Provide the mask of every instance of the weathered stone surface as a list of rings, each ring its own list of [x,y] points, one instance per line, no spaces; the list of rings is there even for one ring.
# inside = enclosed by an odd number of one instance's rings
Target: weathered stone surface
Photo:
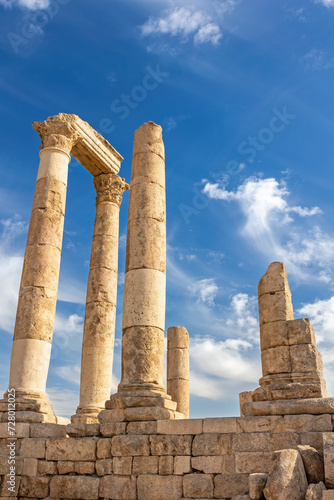
[[[261,500],[263,497],[263,491],[266,485],[268,477],[268,474],[260,473],[252,473],[249,477],[249,496],[251,500]]]
[[[325,500],[334,500],[334,490],[329,490],[327,491],[323,491],[323,494],[322,499]]]
[[[123,436],[113,436],[111,445],[112,449],[112,456],[127,456],[146,455],[150,455],[149,436],[129,435]]]
[[[172,475],[174,470],[174,457],[172,456],[163,456],[159,457],[159,474],[162,475]]]
[[[308,488],[306,493],[305,500],[323,500],[323,493],[326,489],[326,488],[323,482],[319,482],[318,484],[310,484]]]
[[[297,448],[301,455],[308,480],[309,483],[318,483],[324,481],[324,467],[323,460],[318,451],[310,446],[306,445],[299,445]]]
[[[196,470],[203,472],[207,474],[222,474],[223,472],[224,456],[199,456],[197,457],[191,457],[191,467]]]
[[[271,454],[263,452],[247,452],[245,453],[236,453],[235,458],[235,473],[252,473],[269,472]]]
[[[301,457],[297,450],[288,449],[274,452],[272,458],[268,480],[264,491],[264,495],[267,500],[304,500],[308,486],[308,484],[306,475]]]
[[[57,438],[66,437],[67,430],[67,426],[63,425],[48,423],[41,424],[30,424],[30,438]]]
[[[117,500],[136,500],[136,478],[132,476],[128,477],[116,476],[110,475],[112,476],[105,476],[101,478],[100,483],[99,496],[105,498],[109,498]]]
[[[74,473],[74,462],[63,460],[65,461],[58,461],[57,464],[58,473],[61,475],[66,474]]]
[[[174,459],[174,474],[177,475],[184,475],[184,474],[192,472],[191,461],[191,457],[189,456],[175,456]]]
[[[155,436],[150,436],[151,450],[151,455],[168,455],[172,456],[177,455],[191,455],[192,436],[168,435],[159,435]]]
[[[223,455],[229,453],[231,446],[231,436],[227,434],[202,434],[194,436],[192,451],[193,456],[200,456]]]
[[[269,447],[270,451],[275,451],[285,449],[296,449],[300,443],[300,435],[296,433],[288,432],[286,433],[274,433],[271,438]]]
[[[57,473],[57,463],[52,461],[38,461],[38,475],[42,476],[43,475],[56,475]]]
[[[133,475],[146,474],[156,474],[158,473],[159,465],[159,457],[155,456],[142,457],[137,456],[133,458],[132,471]]]
[[[183,493],[185,497],[198,498],[213,498],[213,476],[210,474],[186,474],[183,479]]]
[[[148,421],[144,422],[129,422],[126,430],[127,434],[157,434],[157,428],[158,422],[156,421]]]
[[[226,498],[230,498],[236,495],[242,495],[247,494],[249,490],[248,479],[248,474],[231,474],[221,475],[217,474],[214,479],[214,498],[218,498],[221,499]]]
[[[304,433],[300,434],[300,444],[305,445],[309,445],[316,449],[321,454],[319,455],[323,456],[324,445],[323,438],[323,434],[319,432],[306,432],[308,433]]]
[[[233,451],[238,452],[265,452],[269,451],[270,439],[271,437],[269,433],[240,433],[232,436],[232,447]]]
[[[16,422],[15,429],[15,437],[18,438],[22,438],[29,437],[29,433],[30,425],[31,424],[27,423]],[[8,431],[8,424],[7,422],[5,423],[0,423],[0,439],[2,438],[6,438],[10,437]]]
[[[24,458],[23,461],[21,476],[37,476],[38,464],[38,460],[35,458]]]
[[[95,473],[95,462],[75,462],[74,465],[74,472],[77,474],[87,475],[91,475]]]
[[[102,459],[109,458],[112,456],[111,451],[111,438],[104,438],[98,440],[97,443],[96,455],[98,459]]]
[[[183,420],[173,420],[157,421],[157,434],[176,434],[185,435],[189,434],[193,435],[202,433],[203,423],[202,419],[187,419]]]
[[[121,434],[125,434],[126,430],[126,423],[124,422],[112,422],[108,423],[104,423],[100,424],[100,431],[102,435],[106,437],[110,437]]]
[[[125,457],[114,457],[113,460],[113,470],[114,474],[121,475],[131,475],[133,457],[127,456]]]
[[[235,433],[239,432],[238,425],[238,419],[235,417],[224,417],[222,418],[205,418],[203,421],[203,433]]]
[[[272,322],[293,320],[293,310],[291,300],[291,296],[287,292],[281,291],[265,294],[259,297],[259,315],[260,327],[265,323]]]
[[[72,439],[66,438],[68,439],[62,439],[46,440],[46,460],[61,460],[84,461],[91,461],[96,459],[96,446],[97,438],[90,438]]]
[[[48,496],[49,490],[49,483],[50,479],[46,477],[22,477],[20,483],[19,491],[19,495],[22,497],[26,496],[27,497],[33,497],[44,498]]]
[[[175,349],[173,348],[182,349],[188,349],[189,347],[189,334],[186,328],[181,326],[174,326],[168,328],[167,343],[167,348],[170,349]]]
[[[334,437],[333,433],[323,433],[324,458],[325,480],[326,487],[330,489],[334,489]]]
[[[126,408],[125,412],[125,416],[126,420],[131,421],[141,421],[160,420],[169,419],[173,417],[174,411],[166,408],[149,406],[147,407],[140,407]]]
[[[273,292],[285,291],[291,294],[289,287],[287,275],[285,266],[283,262],[272,262],[269,266],[266,272],[262,277],[259,282],[258,289],[258,295],[259,297],[265,294],[269,294]]]
[[[314,431],[325,432],[331,432],[332,428],[331,415],[285,415],[279,423],[277,427],[277,432],[310,432]]]
[[[179,500],[182,496],[182,490],[183,478],[180,476],[167,476],[145,475],[140,475],[137,480],[138,500],[167,500]]]
[[[259,416],[255,417],[245,417],[237,419],[237,424],[238,432],[244,432],[248,433],[259,432],[271,432],[276,430],[278,425],[283,421],[283,417],[279,416],[272,416],[262,417]]]
[[[113,463],[112,459],[102,459],[96,461],[96,473],[98,476],[111,475],[113,471]]]
[[[99,496],[99,478],[79,476],[58,476],[51,478],[50,484],[50,497],[55,499],[60,498],[69,498],[75,500],[97,500]]]
[[[46,452],[46,440],[41,438],[24,438],[21,443],[21,448],[20,453],[23,457],[32,458],[38,458],[42,459],[45,458]]]
[[[290,346],[279,346],[273,348],[267,349],[261,353],[262,365],[262,370],[264,376],[272,374],[287,373],[292,371],[292,367],[290,353]]]
[[[313,415],[334,414],[334,398],[316,398],[312,399],[300,399],[280,400],[272,401],[248,402],[244,403],[242,409],[245,416],[285,415],[292,415],[309,414]]]

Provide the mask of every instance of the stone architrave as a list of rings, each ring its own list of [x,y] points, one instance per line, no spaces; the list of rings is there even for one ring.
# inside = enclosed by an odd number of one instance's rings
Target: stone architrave
[[[185,418],[189,418],[189,334],[185,327],[176,326],[174,327],[169,327],[167,334],[167,393],[171,396],[173,401],[177,402],[177,411],[183,414]]]
[[[163,382],[163,368],[165,309],[166,265],[166,224],[164,147],[161,127],[151,122],[142,125],[135,133],[129,205],[123,311],[122,362],[122,375],[117,394],[113,395],[106,403],[106,410],[99,415],[100,421],[115,420],[151,420],[175,418],[176,402],[171,401],[171,397],[167,395]]]
[[[96,202],[96,211],[87,290],[81,366],[80,400],[76,415],[72,416],[72,422],[79,423],[91,423],[98,422],[97,415],[104,407],[106,400],[110,397],[115,329],[117,286],[118,255],[119,212],[123,192],[130,187],[118,175],[111,173],[94,176],[94,185],[97,193]]]
[[[39,167],[27,241],[20,287],[11,359],[9,389],[15,390],[16,398],[17,422],[22,419],[26,422],[56,422],[57,418],[45,392],[48,372],[55,315],[61,253],[68,172],[68,165],[72,154],[94,175],[106,173],[118,174],[122,158],[107,141],[76,115],[60,114],[49,118],[45,122],[33,122],[33,127],[39,134],[42,142]],[[0,403],[0,410],[5,413],[8,393]]]

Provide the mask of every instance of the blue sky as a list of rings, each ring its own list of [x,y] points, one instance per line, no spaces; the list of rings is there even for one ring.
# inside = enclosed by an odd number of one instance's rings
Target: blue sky
[[[334,396],[334,285],[333,174],[334,143],[332,135],[334,108],[334,1],[216,0],[171,1],[63,0],[0,0],[1,99],[0,272],[0,360],[1,364],[0,387],[4,392],[8,385],[9,362],[19,282],[38,165],[39,137],[30,124],[61,112],[77,114],[97,130],[125,157],[119,174],[130,181],[133,131],[149,119],[162,125],[166,151],[167,213],[168,252],[166,326],[184,325],[191,336],[191,417],[238,415],[238,392],[256,388],[261,375],[256,293],[258,281],[273,260],[286,262],[296,317],[309,317],[315,328],[319,350],[323,353],[329,395]],[[92,177],[74,158],[70,165],[61,271],[48,392],[58,415],[73,415],[78,401],[83,317],[95,207]],[[119,379],[122,305],[128,197],[126,192],[121,208],[118,305],[114,367],[114,389]]]

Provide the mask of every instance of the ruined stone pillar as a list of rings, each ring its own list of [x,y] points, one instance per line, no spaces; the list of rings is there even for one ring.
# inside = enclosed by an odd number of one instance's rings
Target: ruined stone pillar
[[[167,393],[171,396],[173,401],[177,402],[177,411],[183,414],[185,418],[189,418],[189,334],[185,327],[176,326],[168,328],[167,339]]]
[[[119,212],[123,191],[130,187],[116,174],[111,173],[94,176],[94,185],[97,193],[96,204],[96,211],[87,292],[82,352],[80,394],[80,400],[76,415],[72,416],[72,422],[81,423],[89,423],[98,422],[97,415],[104,407],[106,400],[110,398],[115,328],[117,287],[118,253]]]
[[[17,415],[17,419],[21,417],[26,421],[54,422],[56,418],[45,392],[48,372],[55,315],[62,243],[68,169],[71,149],[77,137],[69,125],[61,121],[53,123],[43,122],[32,124],[42,138],[42,146],[40,154],[40,162],[29,228],[20,288],[11,359],[9,388],[14,388],[16,392],[16,409],[25,413]],[[40,418],[32,412],[41,412]]]
[[[122,377],[116,394],[106,404],[109,414],[100,415],[99,419],[122,420],[151,420],[173,418],[176,405],[166,393],[163,381],[164,328],[165,324],[166,250],[165,176],[164,151],[161,127],[151,122],[144,124],[135,132],[127,234],[127,252],[124,289],[122,352]]]

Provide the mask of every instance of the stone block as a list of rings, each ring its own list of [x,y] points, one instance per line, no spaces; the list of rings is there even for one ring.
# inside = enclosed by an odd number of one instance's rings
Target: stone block
[[[309,445],[316,449],[320,454],[322,457],[323,455],[323,448],[324,450],[323,441],[323,434],[319,432],[307,432],[309,433],[304,433],[300,434],[300,444],[303,445]]]
[[[226,498],[231,498],[234,496],[247,494],[249,490],[249,478],[248,474],[229,474],[223,475],[217,474],[214,479],[214,498],[222,499]]]
[[[194,470],[202,472],[206,474],[222,474],[223,472],[224,456],[198,456],[191,458],[191,466]]]
[[[54,499],[60,498],[78,500],[97,500],[99,496],[99,478],[83,476],[57,476],[50,479],[50,497]]]
[[[66,188],[66,184],[58,179],[48,178],[44,178],[37,180],[36,185],[35,192],[32,209],[33,210],[40,208],[45,208],[54,210],[60,212],[63,216],[65,212]]]
[[[158,435],[156,436],[150,436],[151,450],[151,454],[160,456],[169,455],[173,456],[176,455],[191,455],[192,436],[168,435]]]
[[[213,475],[209,474],[186,474],[183,478],[183,493],[185,497],[196,498],[213,498]]]
[[[96,473],[98,476],[111,475],[113,471],[113,460],[111,459],[102,459],[96,461]]]
[[[287,415],[282,419],[277,428],[277,432],[287,432],[291,431],[300,432],[331,432],[332,428],[331,415]]]
[[[131,456],[150,455],[149,436],[131,435],[125,435],[123,436],[113,436],[112,441],[111,447],[113,456]]]
[[[284,291],[290,292],[286,270],[285,266],[283,262],[274,262],[269,265],[267,270],[260,280],[258,286],[258,296],[260,297],[264,294],[269,294],[273,292]]]
[[[74,473],[74,462],[68,461],[58,461],[57,464],[58,473],[61,475],[66,474]]]
[[[306,473],[309,483],[318,483],[324,481],[324,466],[322,457],[316,449],[308,445],[298,445],[297,449],[301,455]]]
[[[323,482],[321,482],[317,484],[310,484],[306,493],[305,500],[323,500],[323,493],[326,489],[326,488]]]
[[[100,433],[105,437],[111,437],[122,434],[125,434],[126,430],[126,423],[124,422],[115,422],[113,423],[104,423],[100,424]]]
[[[203,433],[235,433],[239,432],[238,425],[238,419],[235,417],[223,417],[221,418],[205,418],[203,421]]]
[[[174,467],[174,457],[172,456],[163,456],[159,457],[159,474],[162,475],[173,475]]]
[[[163,273],[166,271],[166,226],[163,221],[158,220],[151,218],[145,219],[145,225],[142,218],[128,220],[127,233],[127,241],[130,246],[131,250],[127,252],[126,267],[126,271],[129,270],[145,268],[155,269]],[[147,184],[145,191],[149,188],[156,190],[162,190],[161,187],[155,184]],[[156,215],[160,216],[165,214],[160,212]],[[159,199],[159,209],[162,204]],[[139,185],[134,187],[138,189]],[[154,240],[154,246],[151,244]]]
[[[322,499],[325,500],[334,500],[334,488],[333,490],[323,491],[323,492],[322,495],[323,493]]]
[[[293,449],[285,449],[273,453],[268,480],[264,492],[264,496],[268,498],[284,500],[305,500],[305,497],[308,486],[307,478],[301,457],[298,451]]]
[[[181,349],[189,349],[189,334],[186,328],[181,326],[175,326],[173,327],[169,327],[167,333],[167,349],[172,349],[176,348]]]
[[[234,474],[235,472],[235,455],[233,454],[231,455],[225,455],[224,458],[223,470],[223,474]]]
[[[324,398],[316,397],[318,398],[306,399],[289,399],[270,401],[248,402],[244,403],[242,408],[245,416],[251,416],[284,415],[292,415],[309,414],[313,415],[334,414],[334,398],[328,397]]]
[[[168,476],[146,475],[140,475],[137,480],[138,500],[167,500],[180,500],[182,497],[182,488],[183,480],[182,476]]]
[[[96,446],[97,438],[84,438],[76,439],[67,438],[63,439],[46,440],[46,460],[58,460],[81,461],[94,461],[96,458]]]
[[[73,423],[72,423],[71,423],[66,426],[66,432],[69,436],[74,437],[89,437],[98,436],[100,433],[100,425],[98,424]],[[52,437],[58,437],[56,436],[49,436]]]
[[[235,456],[235,473],[265,473],[269,472],[269,469],[271,457],[271,453],[261,452],[247,452],[243,453],[237,453]]]
[[[29,423],[17,422],[16,421],[15,430],[15,437],[19,439],[20,438],[24,438],[29,437],[29,433],[30,425]],[[7,422],[5,423],[0,423],[0,439],[2,438],[6,438],[6,439],[10,437],[8,431],[8,424]]]
[[[95,473],[95,462],[74,462],[74,471],[76,474],[87,475],[91,475]]]
[[[38,498],[44,498],[48,496],[49,492],[49,485],[50,479],[46,477],[21,477],[20,485],[19,490],[19,497]]]
[[[261,500],[263,497],[263,491],[266,485],[268,477],[268,474],[258,473],[252,473],[249,477],[249,496],[251,500]]]
[[[104,439],[99,439],[97,442],[97,446],[96,455],[98,459],[102,459],[111,458],[112,454],[111,453],[111,438],[102,438]]]
[[[9,485],[6,479],[7,478],[2,478],[2,480],[0,480],[0,498],[9,499],[9,498],[14,499],[12,498],[16,499],[18,496],[21,478],[20,476],[16,476],[15,479],[15,485],[16,486],[10,485],[14,487],[14,492],[9,492],[8,487]]]
[[[55,475],[58,473],[57,468],[57,464],[56,462],[48,461],[38,461],[38,474],[39,476],[46,475]]]
[[[136,500],[137,497],[136,492],[136,478],[133,476],[128,477],[111,475],[109,476],[105,476],[100,479],[99,497],[117,500]],[[150,497],[148,495],[145,500],[146,500]]]
[[[323,433],[324,456],[325,481],[325,483],[327,488],[334,489],[334,437],[333,433]]]
[[[175,456],[174,459],[174,474],[177,475],[183,475],[192,472],[191,461],[191,457],[189,456]]]
[[[271,435],[268,433],[240,433],[232,436],[232,448],[234,452],[269,452],[269,447],[270,439]]]
[[[157,429],[158,421],[147,421],[145,422],[129,422],[126,429],[127,434],[147,434],[145,435],[157,434]]]
[[[274,431],[281,421],[283,421],[283,417],[279,416],[258,416],[254,417],[243,417],[237,419],[238,428],[239,432],[244,432],[249,433],[260,432],[265,433]]]
[[[186,419],[184,420],[162,420],[157,422],[157,434],[171,434],[178,435],[176,434],[185,435],[190,435],[201,434],[203,430],[203,419]]]
[[[117,475],[131,475],[133,457],[127,456],[125,457],[114,457],[113,460],[113,473]]]
[[[113,410],[106,409],[108,410],[103,410],[99,412],[98,417],[99,422],[102,424],[107,424],[112,423],[110,424],[119,423],[125,423],[125,410],[123,409],[111,409]],[[116,434],[108,434],[109,437]],[[102,435],[102,430],[101,429],[101,433]]]
[[[133,475],[148,474],[157,474],[159,467],[159,457],[153,456],[137,456],[133,458],[132,471]],[[161,458],[167,458],[165,457],[160,457]]]
[[[163,158],[157,155],[150,155],[149,161],[147,160],[146,153],[142,152],[143,153],[138,153],[133,157],[132,168],[135,168],[136,172],[136,176],[132,178],[131,183],[131,187],[137,183],[142,182],[151,182],[160,184],[163,188],[165,185],[165,171],[164,162]]]
[[[64,219],[63,215],[59,212],[52,209],[47,210],[37,208],[32,210],[30,220],[27,241],[27,245],[51,245],[61,250],[62,246],[63,229]]]
[[[313,328],[308,318],[303,318],[301,319],[297,319],[287,322],[287,330],[289,342],[289,345],[307,344],[316,345],[315,336]]]
[[[24,438],[21,443],[20,455],[24,457],[31,458],[38,458],[43,459],[46,455],[46,440],[42,438]]]
[[[67,427],[66,425],[62,425],[49,423],[38,424],[30,424],[30,438],[65,438],[67,433],[66,431]]]
[[[296,449],[300,443],[300,438],[299,434],[295,433],[291,433],[287,432],[288,433],[277,433],[273,434],[269,442],[269,447],[270,451],[274,451],[286,449]]]
[[[151,407],[134,407],[125,409],[125,418],[129,421],[135,421],[160,420],[164,420],[173,418],[173,413],[168,409],[161,407],[155,407],[149,406]],[[176,402],[175,405],[176,408]]]
[[[308,344],[302,344],[296,345],[290,347],[291,362],[292,366],[292,371],[300,373],[315,372],[322,372],[322,359],[320,354],[317,350],[315,346]]]
[[[292,370],[292,366],[290,356],[290,346],[280,346],[264,350],[261,354],[262,366],[262,371],[264,376],[271,375],[271,374],[290,373]]]
[[[279,292],[270,293],[262,295],[259,299],[259,316],[260,328],[264,323],[273,322],[293,320],[293,310],[291,300],[291,295],[284,291],[277,291]]]
[[[231,448],[231,435],[227,434],[201,434],[194,437],[192,449],[192,456],[205,456],[220,455],[224,455],[229,453]]]
[[[263,324],[260,329],[260,338],[261,352],[267,349],[274,348],[280,346],[289,346],[288,327],[288,323],[291,323],[291,321],[277,321]]]
[[[35,458],[24,458],[23,461],[21,476],[29,476],[34,477],[32,476],[37,476],[38,466],[38,460]]]
[[[164,223],[166,218],[165,201],[165,192],[163,187],[158,184],[151,182],[147,182],[145,183],[137,183],[131,186],[130,195],[130,199],[129,220],[134,221],[139,221],[144,218],[149,220],[152,219],[157,222]],[[133,269],[129,265],[128,269]]]

